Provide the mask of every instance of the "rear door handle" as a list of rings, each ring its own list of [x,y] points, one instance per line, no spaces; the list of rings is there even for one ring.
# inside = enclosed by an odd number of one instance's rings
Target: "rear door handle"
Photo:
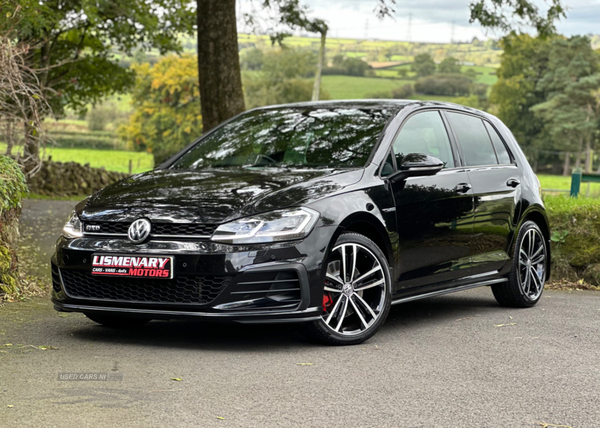
[[[460,183],[455,186],[454,191],[458,193],[465,193],[469,191],[472,187],[471,184],[467,183]]]
[[[514,178],[510,178],[507,182],[506,185],[510,187],[516,188],[519,184],[520,186],[520,182],[518,179]]]

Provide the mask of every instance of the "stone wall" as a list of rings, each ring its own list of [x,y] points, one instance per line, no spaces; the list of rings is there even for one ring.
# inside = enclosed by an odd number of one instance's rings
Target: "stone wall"
[[[127,174],[89,167],[89,164],[82,165],[78,163],[72,162],[63,163],[59,162],[44,162],[40,171],[32,177],[28,178],[28,184],[30,192],[49,196],[73,196],[90,195],[95,192],[110,184],[128,176]]]

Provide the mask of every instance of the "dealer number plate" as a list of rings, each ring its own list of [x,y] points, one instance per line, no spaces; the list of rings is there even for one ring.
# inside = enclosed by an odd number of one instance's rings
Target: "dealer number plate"
[[[169,279],[173,278],[173,270],[174,258],[171,256],[159,256],[104,254],[94,254],[92,257],[92,275],[144,278],[161,279]]]

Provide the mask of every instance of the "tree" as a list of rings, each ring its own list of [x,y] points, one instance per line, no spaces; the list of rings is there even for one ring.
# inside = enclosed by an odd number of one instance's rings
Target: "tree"
[[[519,35],[512,33],[501,40],[501,45],[504,51],[501,57],[501,63],[497,72],[498,80],[491,90],[490,99],[499,118],[510,128],[520,145],[526,148],[530,147],[541,148],[549,142],[544,130],[544,125],[542,119],[535,116],[531,109],[535,105],[546,101],[546,91],[537,85],[546,72],[548,63],[550,40],[523,34]]]
[[[15,43],[14,38],[14,29],[21,19],[21,7],[13,3],[4,3],[0,8],[0,13],[7,18],[0,26],[0,122],[4,127],[7,146],[6,155],[10,156],[16,140],[15,136],[17,128],[23,128],[24,136],[38,144],[43,137],[42,122],[44,115],[49,112],[50,108],[45,98],[35,71],[28,66],[26,60],[31,51],[28,46]],[[37,172],[38,164],[25,157],[21,159],[30,165],[28,172],[33,173]]]
[[[241,59],[241,70],[259,70],[262,68],[264,61],[264,54],[262,50],[257,48],[252,48],[245,51]]]
[[[471,92],[472,86],[472,81],[466,76],[458,74],[437,74],[419,79],[414,86],[415,91],[422,94],[432,95],[453,96],[462,96],[467,95]]]
[[[153,154],[156,166],[197,138],[202,133],[202,123],[198,108],[200,99],[198,82],[197,57],[188,54],[180,56],[171,55],[163,58],[152,67],[148,63],[133,65],[136,76],[136,82],[132,94],[134,112],[130,117],[129,123],[119,128],[119,133],[130,148],[140,151],[147,151]]]
[[[200,79],[207,78],[209,83],[200,85],[203,110],[204,126],[205,131],[236,114],[244,108],[237,42],[235,0],[197,0],[198,32],[198,53],[202,61]],[[555,30],[553,22],[565,16],[565,12],[559,0],[552,0],[552,5],[545,17],[540,15],[539,10],[531,0],[493,0],[490,5],[486,0],[480,0],[470,5],[471,22],[478,22],[488,28],[499,28],[507,32],[511,27],[511,20],[516,17],[520,19],[520,24],[533,26],[541,34],[550,34]],[[315,28],[320,25],[318,20],[312,21],[307,18],[307,7],[302,5],[299,0],[260,0],[261,7],[275,10],[278,19],[276,23],[293,28],[302,28],[311,32],[321,32]],[[392,16],[395,0],[374,0],[375,12],[378,17]],[[272,40],[281,40],[287,34],[279,32],[272,35]]]
[[[416,73],[418,77],[423,77],[431,75],[435,73],[436,67],[435,63],[430,55],[425,53],[414,56],[414,61],[411,66],[411,70]]]
[[[450,74],[455,74],[460,73],[461,67],[457,59],[453,57],[447,57],[439,64],[438,69],[439,73]]]
[[[27,67],[34,71],[42,92],[56,116],[61,116],[67,107],[82,112],[89,103],[96,103],[111,94],[123,91],[134,83],[134,76],[132,71],[119,66],[115,51],[131,54],[135,48],[156,49],[163,53],[180,50],[177,36],[183,32],[191,33],[193,29],[194,11],[185,0],[104,0],[100,2],[85,0],[20,0],[19,22],[13,27],[12,40],[16,41],[18,47],[26,47],[28,51],[25,61]],[[25,155],[34,159],[38,157],[39,149],[38,142],[30,132],[24,147]],[[14,3],[2,2],[1,19],[14,12]]]
[[[243,77],[246,102],[249,108],[267,105],[311,100],[313,90],[311,82],[307,78],[314,76],[315,71],[314,66],[316,62],[316,54],[309,50],[297,50],[286,48],[276,51],[272,51],[265,54],[262,70],[258,73],[244,73]],[[329,98],[326,93],[320,97],[326,99]]]
[[[582,36],[575,36],[567,40],[560,38],[556,38],[551,42],[547,71],[537,84],[537,89],[548,94],[546,101],[534,105],[531,109],[535,116],[542,120],[546,129],[554,141],[554,147],[563,150],[575,151],[579,154],[576,159],[576,167],[579,167],[581,155],[585,144],[585,150],[587,157],[586,165],[590,167],[590,159],[594,135],[597,131],[600,118],[600,107],[595,93],[600,87],[600,57],[592,48],[589,38]]]

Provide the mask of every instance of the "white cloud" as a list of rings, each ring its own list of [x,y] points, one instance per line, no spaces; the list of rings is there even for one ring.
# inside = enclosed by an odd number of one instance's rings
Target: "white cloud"
[[[450,43],[451,39],[464,41],[472,38],[501,37],[501,33],[485,29],[477,24],[469,24],[469,5],[472,0],[397,0],[395,19],[387,18],[379,20],[373,11],[376,5],[376,0],[305,0],[301,2],[311,8],[311,16],[326,20],[329,24],[331,37],[364,38],[388,40],[407,40],[423,42]],[[579,34],[597,34],[600,30],[600,0],[570,0],[567,5],[570,9],[567,14],[567,19],[558,22],[557,27],[559,32],[568,36]],[[250,11],[248,3],[252,0],[238,0],[243,10]],[[537,0],[542,11],[547,7],[543,0]],[[253,4],[258,5],[261,1],[255,0]],[[409,15],[411,24],[409,29]]]

